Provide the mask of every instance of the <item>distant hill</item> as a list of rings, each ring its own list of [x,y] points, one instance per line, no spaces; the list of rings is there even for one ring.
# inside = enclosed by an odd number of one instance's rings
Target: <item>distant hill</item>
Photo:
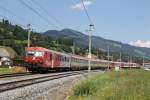
[[[107,46],[109,46],[112,53],[113,52],[120,52],[120,51],[124,53],[125,54],[131,55],[134,56],[143,56],[150,57],[150,49],[148,48],[138,47],[132,46],[128,44],[123,43],[116,41],[105,39],[101,37],[97,36],[92,36],[92,47],[94,48],[98,48],[105,51],[107,50]],[[60,31],[56,30],[50,30],[43,33],[43,34],[51,37],[52,38],[56,39],[61,38],[65,38],[72,39],[76,44],[77,45],[81,47],[88,47],[88,35],[86,35],[78,31],[77,31],[70,29],[65,29]]]

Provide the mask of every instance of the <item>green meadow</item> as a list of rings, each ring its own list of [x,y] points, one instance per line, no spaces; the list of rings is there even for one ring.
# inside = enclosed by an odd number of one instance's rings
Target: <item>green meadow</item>
[[[69,100],[150,100],[150,72],[142,70],[138,69],[140,70],[127,70],[116,72],[114,71],[106,72],[103,74],[99,74],[86,80],[85,80],[76,86],[74,87],[72,96],[70,96]]]
[[[5,66],[3,68],[1,65],[0,70],[0,75],[5,74],[19,73],[23,73],[27,72],[26,68],[22,67],[17,67],[19,66],[15,67],[9,68]]]

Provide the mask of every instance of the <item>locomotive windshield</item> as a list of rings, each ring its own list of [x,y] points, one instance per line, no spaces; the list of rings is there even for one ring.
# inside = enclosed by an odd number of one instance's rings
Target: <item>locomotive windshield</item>
[[[31,51],[27,51],[27,54],[25,55],[30,56],[35,56],[36,57],[43,56],[43,52],[36,51],[36,52]]]

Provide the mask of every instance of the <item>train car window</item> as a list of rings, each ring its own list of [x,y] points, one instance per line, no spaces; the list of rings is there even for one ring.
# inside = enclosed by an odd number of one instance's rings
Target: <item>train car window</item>
[[[28,56],[34,56],[35,52],[29,51],[25,54]]]
[[[61,56],[61,61],[63,61],[63,56]]]
[[[29,51],[25,54],[28,56],[33,56],[38,57],[39,56],[43,56],[44,53],[39,51],[33,52],[35,51]]]
[[[75,58],[71,58],[73,59],[73,62],[75,62]]]
[[[34,56],[38,57],[39,56],[43,56],[43,52],[35,52]]]
[[[65,56],[64,58],[64,62],[66,60]]]
[[[77,62],[76,59],[77,58],[74,58],[74,62]]]
[[[69,62],[69,58],[67,56],[67,62]]]

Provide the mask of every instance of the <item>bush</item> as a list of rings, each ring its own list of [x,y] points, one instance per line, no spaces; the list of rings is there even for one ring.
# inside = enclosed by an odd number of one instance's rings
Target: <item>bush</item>
[[[84,96],[91,95],[96,92],[96,86],[92,84],[94,84],[92,81],[88,80],[82,83],[76,87],[74,89],[74,95],[77,96]]]

